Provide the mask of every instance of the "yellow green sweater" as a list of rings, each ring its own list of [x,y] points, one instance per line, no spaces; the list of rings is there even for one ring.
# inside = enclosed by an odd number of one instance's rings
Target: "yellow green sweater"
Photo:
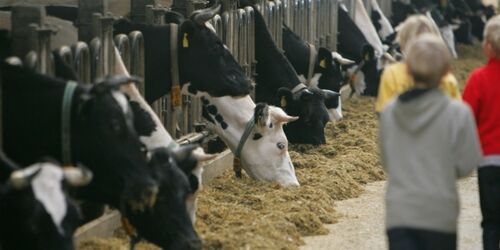
[[[389,100],[407,90],[413,86],[413,80],[407,71],[406,65],[402,62],[398,62],[393,64],[386,67],[381,77],[378,95],[375,107],[376,112],[381,112]],[[457,79],[450,73],[443,78],[440,87],[441,90],[446,93],[453,98],[460,100],[461,96],[458,86]]]

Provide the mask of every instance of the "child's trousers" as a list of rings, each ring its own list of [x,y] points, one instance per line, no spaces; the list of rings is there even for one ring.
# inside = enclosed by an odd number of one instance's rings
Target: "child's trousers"
[[[447,233],[428,230],[400,227],[392,228],[387,231],[389,244],[389,250],[456,250],[457,246],[457,238],[456,233]]]
[[[500,236],[500,166],[487,166],[483,167],[480,167],[478,171],[478,179],[480,199],[481,210],[483,218],[481,225],[483,229],[483,248],[486,250],[500,250]]]

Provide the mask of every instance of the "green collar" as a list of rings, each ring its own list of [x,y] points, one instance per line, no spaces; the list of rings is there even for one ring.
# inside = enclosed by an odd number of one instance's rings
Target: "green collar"
[[[61,134],[62,142],[61,140],[62,154],[62,161],[63,165],[68,165],[72,163],[71,158],[71,110],[74,93],[78,85],[75,81],[68,81],[66,85],[63,97],[62,105],[61,122]]]

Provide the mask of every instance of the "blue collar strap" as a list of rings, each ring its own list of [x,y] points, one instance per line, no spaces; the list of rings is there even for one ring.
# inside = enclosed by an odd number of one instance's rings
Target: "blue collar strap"
[[[241,152],[244,146],[255,126],[254,116],[252,116],[250,120],[247,123],[245,129],[237,147],[236,150],[235,154],[234,154],[236,158],[239,158],[241,154]]]
[[[61,133],[62,142],[61,140],[62,152],[62,161],[63,165],[68,165],[72,163],[71,158],[71,110],[74,93],[78,85],[75,81],[68,81],[66,85],[63,97],[62,105],[61,122],[61,127],[62,135]]]

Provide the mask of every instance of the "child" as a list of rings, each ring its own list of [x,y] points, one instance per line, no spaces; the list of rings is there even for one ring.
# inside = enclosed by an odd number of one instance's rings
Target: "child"
[[[384,107],[390,99],[412,87],[414,81],[406,71],[406,67],[403,62],[399,62],[386,67],[381,77],[378,96],[375,107],[377,113],[381,112]],[[440,36],[439,30],[435,26],[429,18],[423,15],[413,15],[406,19],[398,33],[397,39],[400,45],[402,51],[406,56],[408,44],[423,34],[435,34],[436,36]],[[440,87],[445,93],[449,94],[452,98],[461,99],[460,92],[458,89],[456,78],[449,72],[443,79]]]
[[[483,243],[484,249],[493,249],[498,250],[500,242],[500,16],[496,16],[487,22],[484,33],[483,51],[489,59],[488,63],[484,66],[474,71],[469,78],[463,94],[464,99],[470,106],[475,116],[482,148],[483,152],[483,156],[482,160],[479,164],[478,177],[481,209],[483,218],[482,222],[483,234]]]
[[[459,213],[459,205],[456,180],[471,173],[482,157],[473,117],[468,107],[460,101],[453,100],[438,89],[442,79],[449,71],[451,57],[447,48],[438,36],[427,34],[419,37],[407,50],[406,69],[415,81],[413,87],[392,100],[380,114],[380,143],[383,165],[388,174],[388,182],[386,196],[386,226],[390,250],[405,249],[456,249],[457,218]]]

